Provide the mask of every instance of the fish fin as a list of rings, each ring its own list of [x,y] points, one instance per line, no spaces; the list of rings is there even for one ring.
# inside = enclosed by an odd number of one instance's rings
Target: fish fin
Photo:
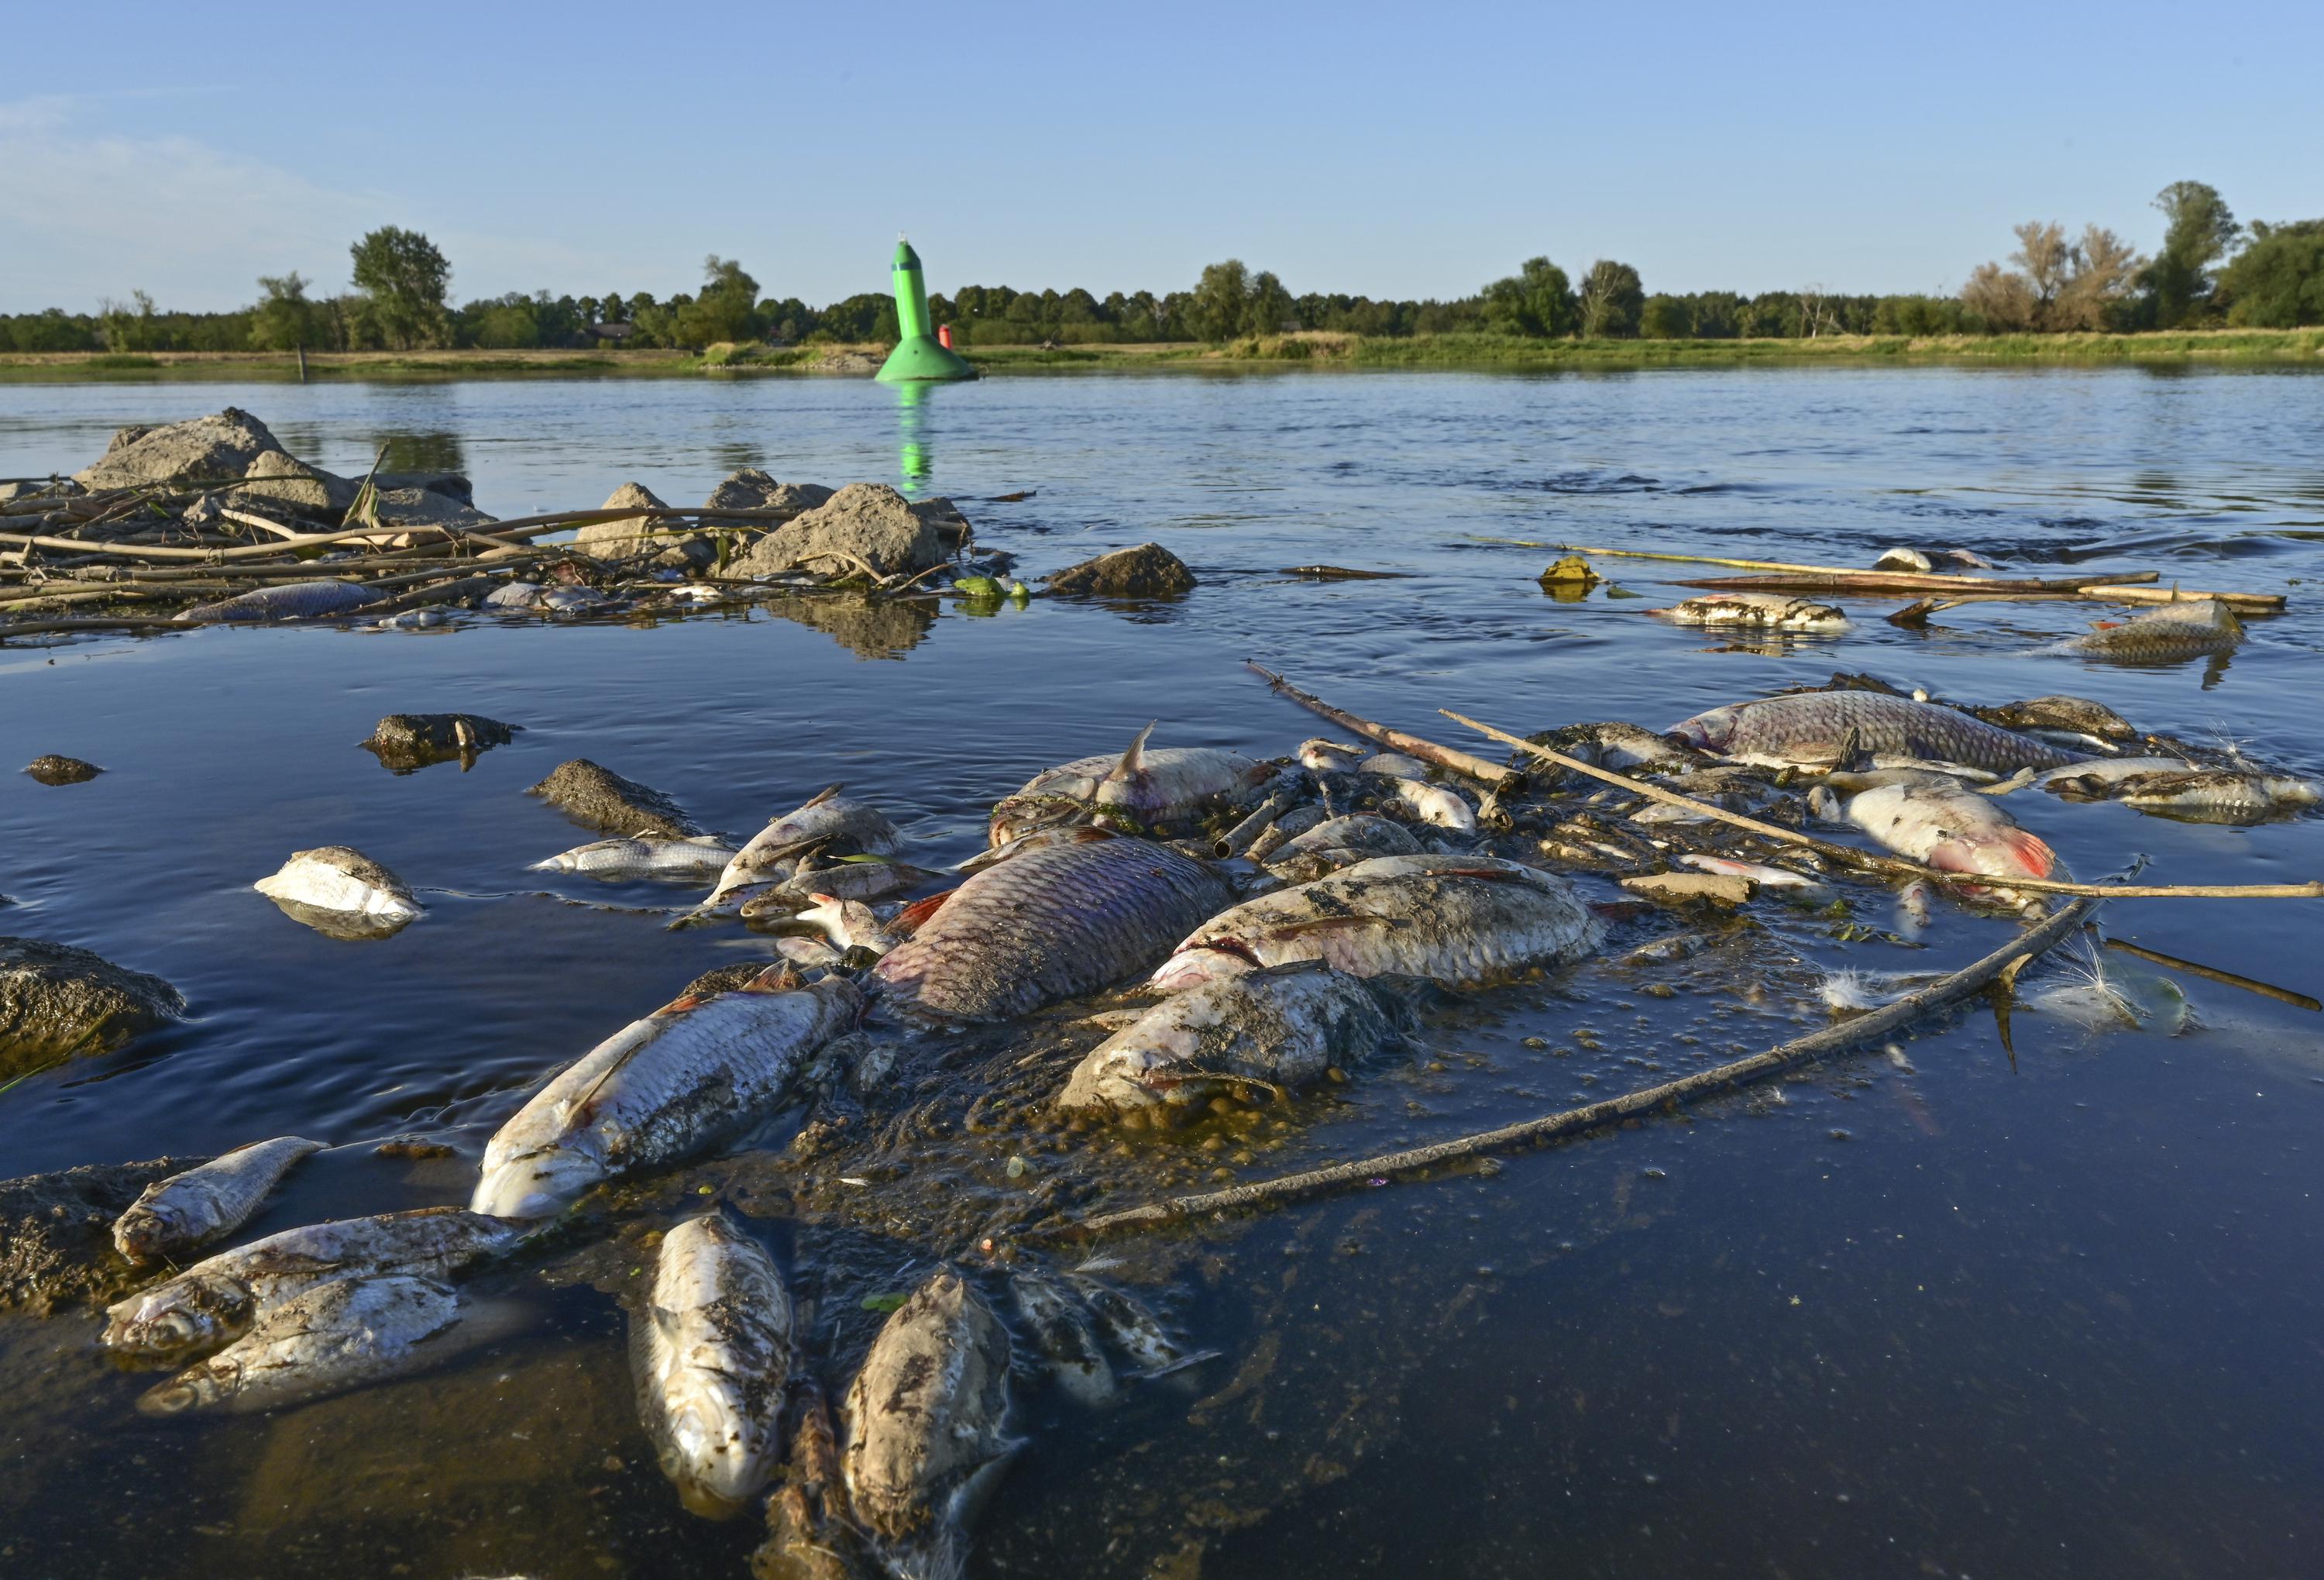
[[[655,1015],[675,1015],[688,1012],[716,994],[688,993],[681,995],[654,1012]]]
[[[1120,781],[1133,779],[1145,772],[1143,756],[1147,742],[1158,724],[1157,720],[1150,722],[1136,737],[1123,754],[1120,763],[1107,777],[1111,781]]]
[[[790,961],[779,960],[760,972],[738,991],[766,993],[797,991],[806,986],[805,981]]]
[[[909,937],[929,919],[956,892],[956,890],[947,890],[908,904],[890,919],[887,929],[901,937]]]
[[[2027,869],[2029,875],[2046,878],[2057,864],[2054,851],[2039,836],[2023,829],[2009,829],[2001,836],[2004,843]]]

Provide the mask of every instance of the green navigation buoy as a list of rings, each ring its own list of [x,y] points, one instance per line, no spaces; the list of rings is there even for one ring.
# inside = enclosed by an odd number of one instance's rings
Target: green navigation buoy
[[[892,265],[899,338],[877,376],[880,381],[894,383],[972,379],[978,376],[972,365],[935,337],[930,322],[921,263],[908,241],[900,234]]]

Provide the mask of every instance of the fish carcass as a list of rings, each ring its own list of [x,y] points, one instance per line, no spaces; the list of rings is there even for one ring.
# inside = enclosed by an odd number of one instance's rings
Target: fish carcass
[[[1032,1271],[1019,1271],[1010,1281],[1016,1306],[1049,1372],[1065,1394],[1082,1404],[1094,1406],[1110,1402],[1117,1396],[1117,1381],[1081,1298],[1050,1278]]]
[[[2015,731],[2057,732],[2094,737],[2110,743],[2131,740],[2137,733],[2135,727],[2112,709],[2093,700],[2061,694],[2056,694],[1969,710],[1986,722]]]
[[[765,1116],[779,1105],[812,1052],[859,1018],[862,998],[850,982],[834,976],[797,990],[774,987],[783,979],[774,967],[741,991],[684,996],[624,1028],[557,1076],[504,1123],[487,1143],[471,1210],[510,1219],[548,1216],[604,1179],[684,1157],[748,1121]]]
[[[1207,981],[1161,1003],[1086,1054],[1056,1100],[1060,1110],[1110,1113],[1166,1110],[1185,1117],[1200,1111],[1216,1093],[1241,1079],[1291,1091],[1319,1079],[1329,1067],[1354,1063],[1395,1037],[1397,1029],[1375,989],[1365,981],[1317,962],[1303,960]]]
[[[1819,809],[1831,818],[1854,825],[1888,850],[1941,871],[2005,877],[2049,878],[2057,864],[2055,855],[2043,840],[2016,825],[1991,797],[1982,796],[1950,775],[1909,770],[1832,774],[1814,794]]]
[[[398,928],[423,914],[410,889],[394,873],[347,846],[328,846],[297,852],[277,871],[253,886],[304,921],[293,906],[343,916],[356,923],[388,929]]]
[[[1317,959],[1357,976],[1410,975],[1450,984],[1482,984],[1509,978],[1533,967],[1561,965],[1593,951],[1602,938],[1602,927],[1564,878],[1517,863],[1490,857],[1425,855],[1373,858],[1314,882],[1251,899],[1214,917],[1186,936],[1152,977],[1152,986],[1170,992],[1260,967]]]
[[[281,585],[250,591],[181,611],[173,617],[180,623],[251,623],[332,616],[346,614],[379,600],[383,595],[366,586],[334,580],[319,580]]]
[[[914,1580],[957,1574],[966,1529],[1020,1444],[1008,1436],[1010,1344],[1006,1330],[980,1296],[955,1273],[941,1270],[914,1292],[881,1326],[847,1395],[844,1411],[843,1475],[856,1519],[893,1573]]]
[[[1788,694],[1718,707],[1679,722],[1669,732],[1696,746],[1731,758],[1770,765],[1826,766],[1838,762],[1852,736],[1859,750],[1880,755],[1960,764],[2002,774],[2024,767],[2045,769],[2082,760],[2080,755],[1991,725],[1952,707],[1873,691],[1842,690]]]
[[[217,1254],[110,1307],[100,1343],[118,1355],[154,1359],[172,1359],[233,1340],[267,1309],[307,1289],[333,1280],[394,1273],[442,1281],[513,1245],[522,1226],[454,1207],[433,1207],[333,1221],[290,1229]]]
[[[779,1418],[793,1357],[791,1301],[770,1253],[719,1213],[682,1222],[663,1236],[646,1309],[633,1320],[632,1348],[641,1418],[658,1450],[660,1465],[691,1511],[714,1518],[731,1517],[767,1481],[777,1454]]]
[[[711,836],[661,839],[643,837],[604,839],[582,845],[535,864],[529,870],[571,872],[607,881],[695,879],[716,875],[736,854],[735,847]]]
[[[1419,843],[1397,822],[1368,813],[1326,818],[1285,841],[1268,853],[1263,864],[1271,873],[1290,882],[1307,882],[1364,860],[1382,855],[1418,854]]]
[[[2228,605],[2217,599],[2198,599],[2159,605],[2120,622],[2101,622],[2083,634],[2062,642],[2056,651],[2126,663],[2163,663],[2231,650],[2244,641],[2244,627]]]
[[[1147,742],[1156,725],[1149,724],[1121,755],[1083,758],[1043,772],[994,807],[989,827],[989,843],[1000,846],[1019,835],[1065,818],[1102,818],[1140,833],[1176,823],[1218,804],[1232,804],[1247,797],[1276,773],[1272,766],[1231,751],[1209,748],[1147,748]]]
[[[2319,788],[2314,781],[2237,762],[2198,764],[2169,757],[2116,760],[2038,776],[2034,783],[2051,793],[2076,800],[2115,799],[2138,808],[2189,821],[2229,824],[2257,822],[2319,802]]]
[[[1824,634],[1840,633],[1850,630],[1850,623],[1840,608],[1795,596],[1759,592],[1736,592],[1687,599],[1667,609],[1646,611],[1681,625]]]
[[[300,1403],[409,1372],[450,1351],[438,1338],[460,1320],[462,1301],[456,1290],[434,1280],[402,1273],[337,1279],[309,1287],[265,1310],[246,1333],[222,1350],[141,1396],[137,1408],[148,1414],[169,1415],[199,1408],[245,1413]]]
[[[1022,1015],[1047,1003],[1106,986],[1149,968],[1185,933],[1226,904],[1231,896],[1225,880],[1206,865],[1158,843],[1127,836],[1033,849],[971,877],[874,969],[887,1004],[908,1020],[991,1022]]]
[[[728,861],[702,911],[715,913],[735,910],[749,897],[793,875],[803,855],[812,849],[830,855],[856,854],[891,857],[901,850],[901,837],[892,822],[875,807],[846,797],[835,784],[794,810],[774,819]]]
[[[150,1185],[114,1224],[113,1238],[121,1254],[134,1261],[150,1260],[196,1247],[237,1230],[253,1216],[274,1185],[298,1162],[323,1148],[324,1143],[293,1136],[250,1143],[191,1169]]]

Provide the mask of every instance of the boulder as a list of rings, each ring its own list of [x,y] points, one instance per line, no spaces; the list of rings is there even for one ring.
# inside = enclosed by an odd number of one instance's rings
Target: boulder
[[[822,505],[833,496],[835,490],[815,484],[782,484],[758,468],[746,468],[730,475],[715,487],[706,502],[706,508],[732,510],[783,510],[795,515]]]
[[[42,785],[59,786],[86,782],[104,772],[101,768],[83,761],[50,753],[37,758],[23,771]]]
[[[938,531],[894,489],[880,484],[857,483],[840,489],[827,502],[760,538],[729,571],[743,577],[769,575],[797,569],[846,572],[868,568],[881,577],[917,573],[942,563],[947,557]]]
[[[639,516],[586,525],[576,531],[575,548],[600,559],[622,559],[650,555],[654,564],[698,568],[711,565],[717,556],[711,538],[673,519]],[[601,509],[667,509],[665,503],[640,484],[630,482],[614,490]]]
[[[245,479],[259,480],[226,492],[231,501],[270,499],[306,514],[337,520],[356,500],[359,484],[309,466],[280,449],[270,449],[252,458],[243,475]]]
[[[469,755],[512,740],[513,726],[484,716],[454,713],[413,715],[392,715],[381,718],[371,737],[359,744],[394,772],[409,772],[432,763]]]
[[[1108,554],[1056,573],[1044,579],[1052,594],[1118,598],[1151,598],[1180,595],[1196,586],[1196,579],[1188,567],[1173,553],[1154,542]]]
[[[691,837],[704,832],[670,797],[613,772],[590,761],[575,759],[560,765],[527,793],[542,796],[578,822],[618,836]]]
[[[0,1079],[12,1078],[69,1058],[106,1052],[182,1014],[186,1004],[177,991],[162,979],[113,965],[94,953],[75,947],[25,938],[0,938]]]
[[[973,528],[965,516],[948,497],[938,496],[912,504],[909,507],[915,515],[926,522],[935,530],[948,553],[958,553],[973,536]]]
[[[263,454],[283,449],[258,418],[231,406],[211,416],[164,426],[124,428],[116,432],[104,457],[76,476],[76,480],[90,489],[125,487],[192,477],[214,479],[244,477],[253,461]]]
[[[111,1226],[149,1185],[197,1166],[206,1158],[167,1158],[118,1165],[88,1165],[57,1172],[0,1181],[0,1309],[24,1307],[44,1317],[69,1301],[106,1301],[151,1274],[134,1268],[115,1250]]]
[[[458,497],[425,488],[401,486],[378,489],[377,516],[382,524],[408,529],[418,527],[450,527],[475,530],[489,529],[497,520]]]

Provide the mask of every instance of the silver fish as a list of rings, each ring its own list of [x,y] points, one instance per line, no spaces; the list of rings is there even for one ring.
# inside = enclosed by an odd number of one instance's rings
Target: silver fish
[[[1705,766],[1711,760],[1704,753],[1642,727],[1621,721],[1606,721],[1572,725],[1533,739],[1594,766],[1627,773],[1657,774],[1686,772]]]
[[[1370,747],[1336,742],[1323,738],[1311,738],[1303,742],[1295,755],[1302,765],[1315,772],[1350,772],[1371,754]]]
[[[1113,830],[1078,820],[1059,824],[1050,824],[1010,835],[1009,838],[953,865],[950,871],[965,875],[982,872],[1006,860],[1036,850],[1061,845],[1093,843],[1116,836]]]
[[[1011,1019],[1053,1002],[1111,984],[1150,967],[1178,938],[1231,898],[1225,881],[1209,867],[1164,845],[1134,837],[1038,848],[971,877],[875,968],[889,1004],[908,1019],[981,1021]]]
[[[501,1217],[528,1219],[549,1215],[604,1179],[683,1157],[749,1120],[769,1114],[780,1104],[810,1053],[859,1017],[862,997],[846,980],[831,977],[798,991],[744,990],[700,997],[688,994],[620,1030],[552,1079],[499,1129],[487,1144],[471,1209]]]
[[[1149,724],[1119,759],[1104,755],[1082,759],[1043,772],[996,807],[989,838],[997,845],[1019,830],[1011,813],[1012,803],[1059,800],[1085,806],[1091,812],[1130,824],[1136,831],[1174,823],[1213,804],[1233,799],[1262,784],[1274,772],[1268,765],[1228,750],[1206,748],[1146,748],[1155,725]]]
[[[2006,877],[2049,878],[2058,863],[2054,852],[2038,836],[2020,827],[1990,797],[1980,796],[1950,776],[1914,771],[1886,771],[1868,773],[1833,773],[1816,792],[1821,803],[1887,849],[1939,870]]]
[[[369,587],[342,581],[320,580],[281,585],[257,589],[187,609],[173,617],[181,623],[244,623],[327,617],[346,614],[376,601],[383,595]]]
[[[607,881],[646,879],[696,879],[716,875],[736,853],[733,845],[710,837],[664,839],[641,837],[601,840],[585,844],[533,864],[530,870],[575,873]]]
[[[1117,1397],[1118,1386],[1113,1372],[1100,1344],[1082,1299],[1048,1277],[1029,1271],[1016,1273],[1010,1285],[1018,1309],[1050,1373],[1065,1394],[1085,1406],[1106,1404]]]
[[[1010,1345],[1006,1330],[977,1293],[954,1273],[940,1270],[911,1295],[881,1326],[849,1391],[844,1409],[843,1474],[855,1516],[894,1574],[914,1579],[957,1574],[965,1529],[1021,1444],[1008,1435]]]
[[[513,1245],[521,1226],[456,1208],[435,1207],[327,1222],[290,1229],[218,1254],[109,1307],[101,1343],[118,1355],[174,1359],[238,1337],[266,1309],[308,1289],[337,1279],[398,1273],[435,1280],[446,1279]]]
[[[1314,961],[1299,961],[1209,981],[1167,1000],[1092,1050],[1074,1069],[1056,1101],[1060,1110],[1111,1113],[1139,1110],[1196,1111],[1237,1076],[1290,1090],[1319,1079],[1330,1067],[1352,1064],[1393,1038],[1397,1031],[1372,988],[1358,978]]]
[[[308,919],[291,907],[337,913],[383,929],[399,928],[424,913],[410,889],[393,873],[347,846],[329,846],[295,852],[281,869],[253,885],[300,920]]]
[[[1157,1376],[1177,1371],[1197,1360],[1212,1358],[1215,1352],[1194,1353],[1176,1339],[1155,1312],[1137,1297],[1093,1278],[1076,1273],[1067,1275],[1067,1282],[1082,1296],[1103,1336],[1134,1364],[1136,1375]]]
[[[2110,789],[2111,797],[2135,808],[2192,822],[2238,824],[2255,822],[2319,802],[2320,788],[2312,781],[2245,767],[2218,765],[2146,773],[2116,781]]]
[[[2168,662],[2233,649],[2244,640],[2244,627],[2229,605],[2218,600],[2202,599],[2163,605],[2135,614],[2125,621],[2100,623],[2087,633],[2060,644],[2057,651],[2126,663]]]
[[[494,589],[482,602],[482,607],[499,609],[530,609],[536,606],[542,589],[541,584],[517,579]]]
[[[2055,694],[1992,707],[1970,708],[1977,716],[1997,726],[2018,731],[2048,730],[2095,736],[2108,742],[2130,741],[2137,733],[2135,727],[2116,712],[2098,702],[2068,695]]]
[[[145,1393],[137,1407],[147,1414],[168,1415],[202,1408],[247,1413],[304,1402],[414,1370],[447,1351],[433,1344],[460,1319],[462,1304],[456,1292],[443,1283],[421,1277],[394,1274],[337,1279],[307,1289],[266,1310],[245,1334],[220,1352]]]
[[[1153,987],[1170,993],[1223,976],[1298,960],[1320,960],[1357,976],[1411,975],[1457,985],[1505,979],[1532,967],[1560,965],[1592,951],[1602,939],[1601,926],[1563,878],[1520,864],[1488,857],[1431,855],[1375,858],[1309,883],[1250,900],[1214,917],[1187,936],[1151,978]]]
[[[2117,757],[2070,764],[2032,775],[2022,781],[2023,785],[2070,799],[2094,800],[2110,799],[2124,781],[2195,772],[2199,765],[2181,757],[2152,755],[2134,757]],[[2015,781],[2006,786],[1995,786],[1987,794],[2005,794],[2021,785]]]
[[[1355,772],[1410,780],[1425,780],[1429,771],[1429,765],[1416,758],[1397,753],[1379,753],[1364,758],[1355,765]]]
[[[1367,793],[1376,798],[1379,807],[1426,825],[1446,828],[1461,834],[1474,834],[1478,824],[1475,811],[1459,793],[1448,788],[1414,780],[1365,773],[1360,781]]]
[[[729,1518],[765,1483],[774,1465],[785,1385],[793,1362],[791,1301],[769,1252],[718,1213],[679,1223],[661,1241],[647,1309],[633,1321],[632,1348],[641,1418],[657,1447],[659,1463],[690,1511],[711,1518]]]
[[[1845,633],[1851,624],[1840,608],[1794,596],[1767,593],[1738,592],[1686,599],[1666,609],[1646,611],[1683,625],[1829,634]]]
[[[746,920],[757,916],[779,916],[795,913],[816,902],[816,895],[825,895],[845,901],[869,902],[890,898],[939,874],[905,863],[878,857],[810,865],[804,864],[788,877],[743,901],[739,911]]]
[[[827,855],[859,854],[892,856],[901,851],[901,837],[892,823],[877,808],[841,794],[842,786],[834,785],[794,810],[775,818],[729,860],[702,910],[708,912],[733,910],[762,887],[779,882],[792,875],[807,848],[818,846]]]
[[[1812,909],[1830,904],[1835,897],[1833,891],[1824,883],[1788,869],[1700,854],[1686,854],[1679,858],[1682,864],[1712,874],[1742,876],[1761,890],[1773,892],[1791,901]]]
[[[246,1144],[191,1169],[150,1185],[114,1224],[113,1238],[122,1255],[134,1261],[149,1260],[190,1249],[234,1232],[254,1216],[273,1186],[297,1163],[324,1147],[324,1143],[293,1136]]]
[[[1277,861],[1316,851],[1363,850],[1372,855],[1409,855],[1420,852],[1418,842],[1397,821],[1370,814],[1356,814],[1323,819],[1277,846],[1271,855]]]
[[[2078,755],[1986,723],[1951,707],[1872,691],[1843,690],[1783,695],[1716,708],[1679,722],[1669,732],[1703,749],[1748,762],[1821,766],[1836,762],[1851,735],[1863,751],[1931,761],[1950,762],[1999,773],[2023,767],[2047,768],[2081,760]]]

